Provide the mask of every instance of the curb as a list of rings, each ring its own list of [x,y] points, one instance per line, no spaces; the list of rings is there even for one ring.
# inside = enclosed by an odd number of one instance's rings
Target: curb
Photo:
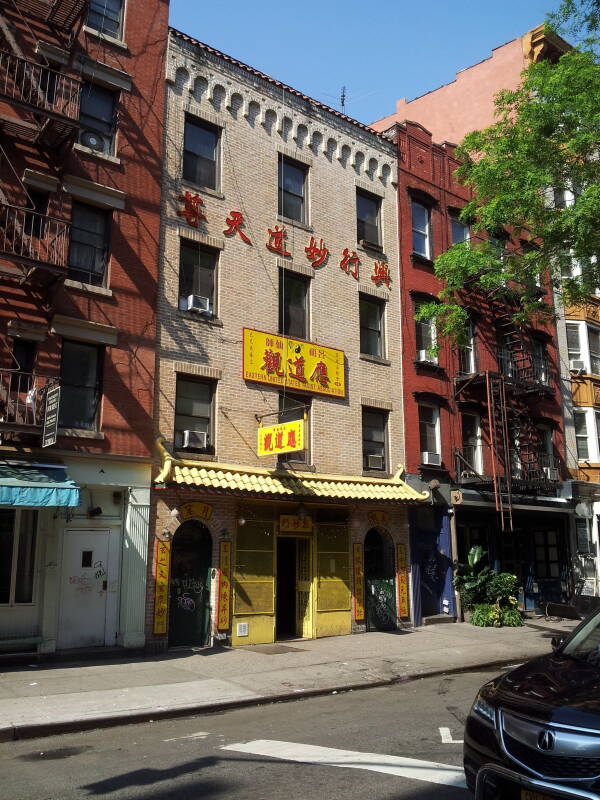
[[[520,660],[528,660],[535,656],[514,656],[510,659],[485,661],[469,665],[444,669],[438,669],[403,675],[375,681],[364,681],[352,684],[269,695],[263,695],[252,698],[212,703],[196,704],[175,708],[164,708],[151,711],[124,711],[110,715],[81,718],[67,721],[19,724],[0,727],[0,742],[40,738],[69,733],[176,718],[187,716],[203,715],[274,703],[290,702],[332,694],[376,688],[438,676],[472,672],[482,669],[506,666]]]

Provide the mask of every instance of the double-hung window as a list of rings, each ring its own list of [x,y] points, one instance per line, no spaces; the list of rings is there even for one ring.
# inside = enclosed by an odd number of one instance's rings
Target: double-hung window
[[[110,219],[110,212],[84,203],[73,202],[72,213],[69,252],[69,277],[93,285],[100,285],[104,284],[108,255]]]
[[[213,440],[213,418],[214,384],[210,382],[199,380],[181,374],[177,376],[174,434],[174,446],[178,449],[184,449],[196,452],[207,453],[214,453]]]
[[[357,209],[357,238],[358,242],[368,246],[374,246],[379,249],[381,246],[381,227],[380,223],[381,209],[381,198],[364,191],[357,189],[356,197]]]
[[[362,434],[363,470],[369,470],[386,471],[387,467],[386,440],[386,435],[388,412],[369,408],[362,408]]]
[[[281,454],[277,457],[281,463],[298,462],[305,464],[310,463],[309,453],[310,429],[310,398],[286,393],[279,393],[279,424],[300,420],[304,420],[304,439],[305,449]]]
[[[304,339],[308,338],[308,307],[309,279],[282,269],[279,273],[279,333],[295,338]]]
[[[95,345],[75,341],[63,340],[61,360],[61,389],[59,419],[59,427],[93,430],[97,429],[101,394],[103,348]]]
[[[416,348],[416,360],[420,362],[426,362],[434,364],[439,363],[435,352],[435,348],[437,343],[435,321],[431,319],[429,320],[419,321],[415,320]],[[421,307],[422,303],[415,304],[415,312]]]
[[[469,320],[465,342],[460,346],[458,351],[459,359],[459,368],[460,374],[472,374],[476,372],[477,366],[476,333],[474,323]]]
[[[361,354],[369,355],[379,357],[384,357],[383,328],[384,302],[366,295],[360,294],[359,299],[360,335],[360,350]]]
[[[428,259],[432,259],[431,234],[430,209],[414,200],[412,202],[412,248],[414,253]]]
[[[87,147],[104,154],[112,154],[114,150],[115,116],[116,96],[115,92],[93,83],[85,82],[82,87],[80,106],[80,122],[79,143]]]
[[[580,327],[579,323],[572,323],[566,322],[566,329],[567,345],[569,364],[570,369],[576,369],[583,368],[584,364],[582,357],[582,353],[580,331]]]
[[[441,454],[439,421],[439,408],[435,406],[427,404],[419,404],[418,408],[419,416],[419,430],[421,457],[421,463],[425,465],[441,465]]]
[[[600,375],[600,329],[588,325],[588,338],[590,357],[590,372],[595,375]]]
[[[587,415],[585,410],[574,410],[574,422],[576,442],[577,456],[578,460],[588,460],[590,456],[588,440],[587,420],[586,419]]]
[[[462,222],[457,215],[453,214],[451,217],[451,238],[452,244],[456,244],[469,241],[469,226]]]
[[[462,412],[461,417],[462,441],[462,455],[463,461],[459,460],[458,469],[460,473],[472,471],[480,475],[482,471],[481,432],[480,418],[478,414]]]
[[[184,179],[200,186],[216,190],[218,186],[218,170],[220,131],[216,126],[188,115],[185,120],[184,139],[183,172]]]
[[[211,316],[216,314],[215,291],[216,282],[215,278],[219,251],[189,240],[181,239],[180,248],[179,293],[179,310],[187,310]]]
[[[278,170],[278,214],[284,217],[305,224],[307,220],[306,196],[307,174],[307,167],[300,163],[279,155]]]
[[[31,604],[34,600],[34,587],[37,529],[38,514],[36,510],[0,508],[0,605]]]
[[[90,0],[87,21],[87,25],[91,28],[101,33],[120,39],[122,34],[123,0]]]

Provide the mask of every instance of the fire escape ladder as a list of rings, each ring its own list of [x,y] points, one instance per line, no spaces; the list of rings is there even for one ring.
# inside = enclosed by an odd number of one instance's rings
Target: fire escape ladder
[[[506,395],[506,387],[504,377],[486,372],[486,384],[492,475],[496,508],[499,514],[502,531],[513,529],[512,506],[512,482],[510,444]]]
[[[504,372],[518,382],[530,383],[533,379],[534,371],[530,352],[526,346],[522,332],[515,324],[512,317],[512,309],[508,300],[505,296],[497,301],[494,310],[497,322],[497,328],[501,335],[506,351],[506,362]]]

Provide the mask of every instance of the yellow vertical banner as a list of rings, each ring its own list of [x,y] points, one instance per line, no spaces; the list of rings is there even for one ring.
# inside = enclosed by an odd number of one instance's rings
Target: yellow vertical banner
[[[402,618],[409,617],[410,613],[409,609],[408,586],[408,572],[406,560],[406,544],[397,544],[397,573],[398,595],[398,616]]]
[[[218,621],[217,626],[218,630],[228,630],[230,626],[230,622],[231,574],[231,541],[220,541],[220,558],[219,562],[220,566],[218,596]]]
[[[362,543],[354,543],[353,547],[354,553],[354,593],[355,615],[355,620],[360,621],[365,619],[365,615],[364,576],[364,570],[363,547]]]
[[[169,583],[170,561],[171,543],[157,540],[156,545],[156,553],[155,562],[156,566],[155,579],[154,625],[154,635],[166,634],[167,630],[168,604],[169,598]]]

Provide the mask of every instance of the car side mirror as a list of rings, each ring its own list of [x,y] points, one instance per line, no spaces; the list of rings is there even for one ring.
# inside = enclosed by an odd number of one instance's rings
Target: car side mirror
[[[565,638],[564,636],[553,636],[551,640],[551,644],[553,652],[555,652],[564,644]]]

